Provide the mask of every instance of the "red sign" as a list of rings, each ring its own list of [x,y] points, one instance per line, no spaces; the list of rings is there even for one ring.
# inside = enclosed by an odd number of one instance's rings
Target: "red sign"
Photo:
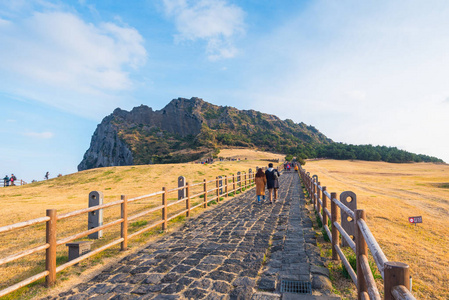
[[[422,216],[417,216],[415,217],[409,217],[409,222],[413,224],[414,222],[414,224],[418,223],[422,223]]]

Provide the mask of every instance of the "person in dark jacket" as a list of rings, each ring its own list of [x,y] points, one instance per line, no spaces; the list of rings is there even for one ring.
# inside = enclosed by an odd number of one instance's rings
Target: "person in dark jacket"
[[[280,174],[277,170],[273,168],[273,164],[269,162],[268,168],[265,172],[266,177],[267,181],[267,186],[269,199],[271,205],[273,202],[273,193],[275,193],[274,200],[277,200],[277,194],[276,192],[275,194],[276,188],[276,181]],[[278,188],[280,186],[278,185],[277,185]]]
[[[5,175],[4,179],[3,177],[4,183],[5,188],[7,186],[9,186],[10,178],[9,179],[8,175]]]
[[[15,186],[15,182],[17,179],[14,174],[11,174],[10,180],[11,184],[11,186]]]

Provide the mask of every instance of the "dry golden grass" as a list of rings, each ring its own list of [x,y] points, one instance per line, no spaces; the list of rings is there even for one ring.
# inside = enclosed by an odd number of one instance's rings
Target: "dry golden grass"
[[[312,175],[317,174],[322,185],[327,186],[327,191],[339,193],[350,190],[356,193],[358,208],[366,210],[368,225],[384,252],[388,260],[403,262],[409,264],[413,282],[413,292],[417,299],[449,299],[449,169],[449,165],[424,163],[406,164],[394,164],[379,162],[320,160],[316,161],[308,161],[304,168]],[[411,225],[407,218],[412,216],[422,216],[423,224]]]
[[[269,159],[284,159],[283,155],[243,149],[224,149],[218,156],[236,158],[241,160],[218,162],[211,164],[174,164],[112,167],[89,170],[49,180],[26,185],[4,188],[0,188],[0,227],[45,216],[46,209],[57,209],[57,215],[88,207],[88,192],[95,190],[104,192],[104,203],[119,200],[121,195],[126,195],[130,198],[160,191],[164,185],[168,190],[177,187],[178,176],[184,176],[189,184],[200,183],[203,179],[212,180],[217,176],[234,174],[240,171],[246,171],[251,167],[254,171],[256,166],[266,166]],[[45,223],[31,227],[15,231],[11,234],[1,234],[0,259],[24,249],[28,249],[45,243]],[[0,290],[44,270],[44,251],[40,253],[0,266]],[[69,236],[87,229],[87,217],[84,213],[82,216],[59,221],[57,225],[58,239]],[[72,267],[75,271],[65,271],[58,275],[58,280],[68,280],[75,275],[79,275],[86,269],[101,262],[105,257],[117,255],[117,251],[108,251],[98,256],[89,263],[81,263],[76,267]],[[162,196],[158,196],[129,204],[130,214],[160,205]],[[135,221],[151,223],[160,219],[160,213],[148,217],[135,220],[134,224],[130,224],[130,231],[135,231],[145,226]],[[10,299],[18,298],[29,299],[34,295],[42,292],[39,285],[34,290],[26,290],[5,298]],[[119,207],[104,209],[104,223],[120,218]],[[114,230],[104,230],[104,237],[96,247],[118,237],[120,227],[116,226]],[[159,233],[156,229],[142,237],[138,237],[131,243],[131,247],[141,245]],[[67,248],[62,244],[58,249],[58,265],[64,263],[67,258]],[[202,191],[203,185],[192,188],[191,196]],[[177,199],[177,192],[167,194],[169,202]],[[182,210],[184,206],[180,205],[169,209],[171,213]],[[197,199],[195,203],[200,203],[203,199]],[[208,190],[215,187],[214,183]],[[181,221],[181,217],[174,221]]]

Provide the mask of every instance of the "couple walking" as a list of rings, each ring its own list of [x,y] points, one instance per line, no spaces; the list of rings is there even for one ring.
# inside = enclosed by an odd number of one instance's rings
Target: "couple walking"
[[[268,168],[264,173],[260,167],[255,176],[256,189],[257,201],[259,204],[261,201],[261,196],[265,201],[265,185],[267,186],[268,192],[269,204],[273,204],[273,197],[275,203],[277,200],[279,185],[278,176],[279,178],[280,174],[277,169],[274,169],[272,163],[269,163]]]

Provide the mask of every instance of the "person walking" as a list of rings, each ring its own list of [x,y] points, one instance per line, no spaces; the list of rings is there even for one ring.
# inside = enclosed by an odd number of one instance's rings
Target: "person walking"
[[[265,201],[265,187],[267,182],[265,173],[263,171],[261,168],[259,168],[255,176],[256,190],[257,199],[257,203],[260,203],[261,201],[261,196]]]
[[[277,169],[274,169],[274,177],[275,177],[273,193],[274,193],[274,202],[277,202],[278,200],[279,181],[279,178],[280,174]]]
[[[16,178],[14,174],[11,174],[10,180],[11,184],[11,186],[15,186],[14,182],[15,182],[17,178]]]
[[[4,182],[4,186],[6,187],[9,186],[10,178],[9,179],[8,175],[5,175],[4,179],[3,177]]]
[[[49,172],[47,171],[44,177],[47,181],[49,178]]]
[[[275,182],[278,176],[279,178],[280,174],[277,170],[273,168],[273,164],[271,163],[269,163],[268,168],[265,172],[267,183],[268,194],[270,202],[271,205],[273,202],[273,195],[275,191]],[[277,195],[275,193],[274,197],[276,201],[277,199]]]

